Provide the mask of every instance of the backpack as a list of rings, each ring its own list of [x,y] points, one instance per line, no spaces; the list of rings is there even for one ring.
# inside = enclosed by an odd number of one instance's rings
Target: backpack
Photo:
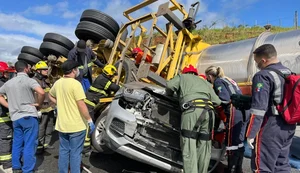
[[[280,70],[268,68],[269,70],[273,71],[285,79],[284,88],[283,98],[282,103],[276,105],[276,107],[279,113],[284,119],[288,124],[295,124],[300,122],[300,75],[296,75],[295,73],[289,74],[291,75],[286,75],[279,71]]]

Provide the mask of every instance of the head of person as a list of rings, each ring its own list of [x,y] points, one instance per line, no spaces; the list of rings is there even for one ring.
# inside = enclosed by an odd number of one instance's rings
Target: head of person
[[[76,47],[76,51],[80,54],[85,54],[86,48],[86,42],[83,40],[79,40],[77,43]]]
[[[4,79],[8,79],[8,73],[7,73],[9,68],[8,64],[6,62],[0,61],[0,78]]]
[[[109,77],[110,78],[112,78],[117,75],[117,70],[115,66],[111,65],[106,65],[103,69],[103,73]]]
[[[254,56],[254,61],[256,62],[258,70],[259,69],[263,69],[267,67],[268,65],[279,62],[278,58],[277,57],[277,52],[275,48],[272,44],[265,44],[259,47],[253,52]]]
[[[214,83],[214,82],[217,78],[221,78],[225,77],[225,75],[223,69],[219,66],[210,66],[205,70],[205,74],[208,82],[213,83]]]
[[[185,69],[182,70],[182,74],[193,74],[198,76],[198,71],[194,66],[190,64],[189,66],[183,68]]]
[[[39,61],[35,66],[35,68],[37,72],[38,73],[42,75],[43,77],[47,77],[48,73],[48,66],[45,61]]]
[[[133,49],[131,53],[133,54],[131,54],[134,59],[138,53],[143,51],[138,47],[137,47]]]
[[[29,75],[31,74],[31,65],[30,65],[25,61],[20,60],[15,63],[15,68],[17,72],[17,73],[21,73],[21,72],[25,73]]]
[[[65,77],[75,78],[79,76],[80,74],[80,72],[78,68],[81,65],[77,62],[72,60],[68,60],[64,62],[61,66],[61,68]]]

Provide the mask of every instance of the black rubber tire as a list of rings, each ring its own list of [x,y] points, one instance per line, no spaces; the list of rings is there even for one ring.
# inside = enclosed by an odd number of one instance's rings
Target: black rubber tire
[[[69,50],[62,46],[55,43],[49,42],[43,42],[40,47],[39,50],[46,56],[50,55],[51,54],[57,56],[55,57],[64,56],[66,59],[68,56]]]
[[[41,59],[44,59],[44,55],[39,51],[39,49],[29,46],[23,46],[21,50],[21,53],[24,53],[32,55]]]
[[[134,61],[131,60],[127,58],[125,58],[123,62],[122,68],[125,72],[125,77],[123,83],[126,84],[124,83],[129,83],[135,81],[135,79],[132,73],[132,70],[134,74],[137,74],[138,69],[135,64]],[[114,66],[118,69],[120,61],[117,61]]]
[[[96,128],[92,135],[92,144],[94,148],[95,149],[99,152],[105,154],[112,154],[113,152],[113,150],[112,150],[105,145],[104,143],[100,145],[97,141],[97,135],[96,130],[98,130],[98,125],[102,119],[106,117],[108,112],[108,109],[105,109],[98,117],[95,123]]]
[[[75,45],[74,44],[72,41],[65,37],[59,34],[53,33],[48,33],[44,36],[43,41],[46,42],[50,42],[55,43],[62,46],[67,49],[69,50],[73,49]]]
[[[120,28],[117,22],[110,16],[102,12],[92,9],[88,9],[83,12],[81,16],[80,21],[87,21],[95,23],[100,25],[107,29],[115,36],[117,36],[118,33]]]
[[[99,25],[95,23],[87,21],[81,21],[77,26],[76,31],[75,29],[75,34],[77,37],[77,38],[85,40],[85,41],[89,39],[93,40],[96,43],[103,39],[109,39],[113,41],[114,41],[116,37],[108,30],[102,26]]]
[[[26,62],[31,65],[34,65],[38,62],[42,60],[41,58],[40,60],[40,58],[30,54],[26,53],[20,53],[17,59],[20,60],[22,60]]]

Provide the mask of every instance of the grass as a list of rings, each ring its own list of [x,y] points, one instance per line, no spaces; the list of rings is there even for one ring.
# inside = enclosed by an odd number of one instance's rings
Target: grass
[[[208,43],[211,44],[218,44],[231,42],[243,40],[256,37],[260,35],[260,34],[266,30],[262,27],[256,26],[252,27],[248,27],[240,26],[238,27],[227,27],[220,29],[210,29],[206,27],[203,28],[198,30],[193,31],[194,34],[198,34],[202,37],[203,41]],[[286,31],[294,30],[294,28],[286,28],[273,26],[270,31],[273,33],[285,32]]]

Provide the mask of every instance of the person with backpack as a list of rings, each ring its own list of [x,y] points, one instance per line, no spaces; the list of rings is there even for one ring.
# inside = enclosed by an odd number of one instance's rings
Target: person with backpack
[[[181,129],[180,136],[182,153],[183,161],[183,169],[185,173],[207,173],[210,161],[211,153],[211,140],[213,135],[214,119],[214,107],[220,105],[221,101],[213,90],[211,86],[207,81],[203,79],[198,77],[198,73],[197,69],[190,65],[182,70],[182,74],[177,75],[174,78],[167,82],[166,93],[167,95],[172,96],[175,91],[179,99],[180,107],[182,108],[181,125]]]
[[[233,94],[242,94],[240,89],[236,82],[228,77],[226,77],[222,68],[218,66],[209,66],[205,71],[206,76],[208,81],[213,84],[214,90],[219,97],[222,102],[221,106],[224,110],[225,116],[226,114],[226,119],[225,123],[227,128],[226,139],[225,141],[226,145],[228,164],[227,171],[225,172],[232,173],[242,173],[243,171],[242,169],[244,153],[245,150],[244,145],[245,134],[246,130],[247,122],[249,119],[248,111],[242,111],[235,108],[230,101]]]
[[[253,149],[252,153],[251,166],[253,172],[259,172],[286,173],[291,171],[291,168],[289,164],[289,159],[290,147],[295,132],[296,124],[289,124],[284,118],[283,114],[277,110],[278,105],[281,105],[286,98],[284,96],[284,89],[286,84],[283,75],[287,76],[291,75],[291,71],[286,67],[281,64],[277,57],[277,53],[275,47],[270,44],[264,44],[256,49],[253,53],[254,55],[254,60],[257,64],[257,68],[261,70],[255,74],[252,80],[252,102],[250,111],[251,117],[246,135],[248,144]]]

